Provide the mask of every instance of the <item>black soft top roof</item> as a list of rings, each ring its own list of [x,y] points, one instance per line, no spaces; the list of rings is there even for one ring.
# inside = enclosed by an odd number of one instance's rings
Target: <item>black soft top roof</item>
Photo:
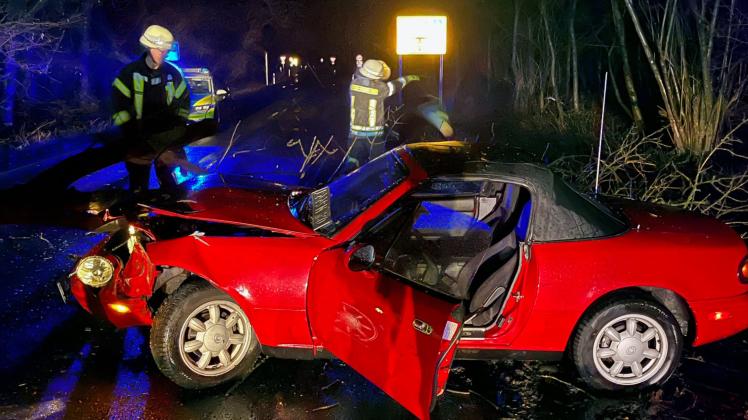
[[[466,142],[446,142],[420,143],[408,145],[407,149],[432,177],[452,176],[488,178],[498,181],[522,185],[530,191],[532,199],[532,211],[528,238],[538,242],[576,240],[611,236],[621,233],[627,229],[627,224],[615,216],[611,211],[601,204],[574,190],[557,175],[545,167],[529,163],[488,162],[474,160],[477,156],[475,148]]]

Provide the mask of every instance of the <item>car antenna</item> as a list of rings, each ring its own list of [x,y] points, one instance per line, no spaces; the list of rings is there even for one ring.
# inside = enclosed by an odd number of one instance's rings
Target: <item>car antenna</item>
[[[608,81],[608,72],[605,72],[604,85],[602,108],[600,128],[596,170],[595,187],[594,194],[596,197],[599,193],[600,172],[601,160],[601,155],[603,143],[604,135],[604,122],[606,106],[607,89]]]

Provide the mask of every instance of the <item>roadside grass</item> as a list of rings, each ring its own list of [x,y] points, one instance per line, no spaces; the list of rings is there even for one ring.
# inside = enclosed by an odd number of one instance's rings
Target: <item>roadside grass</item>
[[[590,154],[597,143],[597,133],[599,129],[599,116],[592,112],[587,110],[568,114],[563,128],[558,127],[555,121],[548,112],[539,114],[512,114],[488,123],[489,127],[483,129],[485,136],[489,137],[486,157],[493,160],[522,161],[546,164],[564,156]],[[606,122],[609,131],[616,132],[622,130],[622,123],[611,117]]]
[[[70,107],[61,101],[49,103],[18,119],[23,121],[4,135],[0,135],[0,147],[12,147],[16,149],[22,149],[31,145],[48,141],[57,138],[86,133],[92,133],[104,131],[111,126],[111,120],[101,114],[99,103],[91,102],[75,107]]]

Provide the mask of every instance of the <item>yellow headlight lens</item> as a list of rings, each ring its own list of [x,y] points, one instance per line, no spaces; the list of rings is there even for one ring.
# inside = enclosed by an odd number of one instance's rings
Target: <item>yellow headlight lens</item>
[[[76,269],[76,275],[80,281],[89,286],[99,288],[107,284],[112,279],[114,268],[111,262],[105,258],[100,256],[89,256],[80,261]]]

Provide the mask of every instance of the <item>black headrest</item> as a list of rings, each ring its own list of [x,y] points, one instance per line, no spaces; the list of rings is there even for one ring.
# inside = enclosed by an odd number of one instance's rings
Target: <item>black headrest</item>
[[[475,275],[484,262],[496,257],[501,261],[509,258],[515,251],[517,247],[517,241],[515,233],[513,229],[509,234],[472,258],[461,269],[457,277],[457,286],[459,295],[466,298]]]

